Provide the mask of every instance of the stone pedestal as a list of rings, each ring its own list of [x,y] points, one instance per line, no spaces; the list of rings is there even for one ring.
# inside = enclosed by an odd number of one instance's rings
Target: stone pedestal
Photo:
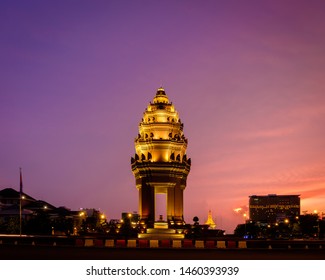
[[[168,228],[168,224],[167,222],[163,222],[159,221],[161,222],[155,222],[154,224],[154,228],[148,228],[146,233],[139,233],[137,238],[157,240],[172,239],[184,239],[184,237],[185,237],[183,233],[179,233],[177,229],[170,229]],[[182,232],[182,230],[178,230],[181,232]]]

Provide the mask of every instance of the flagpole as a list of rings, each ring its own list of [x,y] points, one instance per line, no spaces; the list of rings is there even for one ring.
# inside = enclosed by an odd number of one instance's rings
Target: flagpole
[[[20,231],[20,238],[22,234],[22,185],[23,187],[22,182],[22,172],[20,167],[20,194],[19,192],[20,196],[19,194],[20,199],[19,208],[19,215],[20,227],[19,225]]]

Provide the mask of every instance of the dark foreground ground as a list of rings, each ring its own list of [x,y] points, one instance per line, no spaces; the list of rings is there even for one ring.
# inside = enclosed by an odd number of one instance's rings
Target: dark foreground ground
[[[250,248],[246,249],[192,249],[186,248],[182,249],[162,248],[106,248],[84,247],[39,246],[20,245],[1,245],[0,246],[0,259],[5,260],[146,260],[150,259],[163,260],[249,260],[325,260],[325,249],[254,249]]]

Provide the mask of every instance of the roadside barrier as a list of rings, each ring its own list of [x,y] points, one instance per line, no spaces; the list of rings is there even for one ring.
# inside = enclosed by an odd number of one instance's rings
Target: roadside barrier
[[[246,241],[238,241],[238,248],[242,249],[246,249],[247,248],[247,244]]]
[[[116,247],[121,247],[119,248],[124,247],[126,246],[126,241],[124,240],[116,240]]]
[[[127,245],[127,247],[132,248],[138,247],[137,246],[136,240],[128,240]]]
[[[83,247],[84,245],[84,240],[82,239],[76,239],[75,244],[75,246],[79,247]]]
[[[138,243],[139,248],[148,248],[149,246],[149,240],[145,239],[140,239],[139,238]]]
[[[226,245],[226,241],[217,241],[217,248],[219,248],[223,249],[227,248]]]
[[[85,239],[84,247],[85,246],[86,247],[90,247],[94,246],[94,240],[92,239]]]
[[[227,244],[227,248],[236,248],[236,241],[228,241]]]
[[[182,241],[180,240],[173,240],[172,245],[173,248],[182,248]]]
[[[193,241],[190,239],[184,239],[183,242],[183,248],[193,248]]]
[[[158,240],[150,240],[150,248],[158,248],[159,247],[159,243]]]
[[[161,240],[160,243],[160,247],[165,248],[170,248],[171,247],[171,243],[169,239],[167,240]]]
[[[93,247],[99,248],[103,247],[110,248],[160,248],[189,249],[254,249],[271,249],[275,250],[280,249],[295,250],[293,249],[318,250],[325,250],[325,239],[313,240],[258,240],[228,239],[220,240],[212,239],[206,240],[184,239],[140,239],[136,238],[130,239],[106,239],[102,237],[95,238],[87,237],[57,238],[41,236],[41,237],[25,237],[18,239],[16,235],[15,237],[0,238],[0,246],[4,245],[21,246],[19,245],[42,246],[58,246]]]
[[[195,248],[201,249],[205,247],[204,245],[204,241],[202,240],[196,240],[195,243]]]
[[[115,244],[114,240],[110,239],[106,240],[105,241],[105,247],[114,247],[115,245]]]
[[[211,248],[209,249],[215,248],[215,241],[213,240],[207,240],[205,243],[205,248]]]
[[[95,239],[94,242],[94,246],[97,247],[103,247],[104,245],[104,241],[101,239]]]

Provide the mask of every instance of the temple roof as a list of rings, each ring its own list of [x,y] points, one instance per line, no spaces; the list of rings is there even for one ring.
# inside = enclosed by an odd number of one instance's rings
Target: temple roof
[[[216,225],[214,221],[213,222],[212,213],[210,209],[208,213],[208,218],[205,224],[210,226],[209,227],[209,228],[214,229],[216,228]]]

